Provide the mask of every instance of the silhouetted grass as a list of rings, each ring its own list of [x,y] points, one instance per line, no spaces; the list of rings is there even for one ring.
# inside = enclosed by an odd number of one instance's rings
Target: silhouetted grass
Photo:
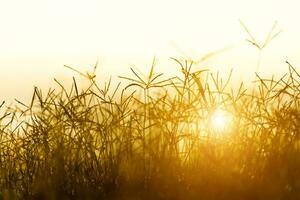
[[[15,107],[5,107],[4,102],[0,107],[2,115],[0,119],[0,195],[2,199],[161,199],[203,199],[207,200],[222,199],[238,200],[253,199],[300,199],[300,112],[299,108],[300,88],[300,76],[292,65],[288,63],[288,72],[279,79],[257,77],[254,84],[254,89],[248,89],[241,83],[237,90],[233,90],[230,81],[231,73],[227,77],[211,73],[207,70],[193,71],[193,62],[171,59],[178,63],[180,73],[177,77],[163,78],[162,74],[155,74],[155,58],[147,76],[140,74],[132,68],[132,77],[121,77],[128,85],[112,85],[110,80],[106,84],[98,85],[95,74],[82,74],[90,83],[89,87],[82,89],[73,77],[73,86],[67,90],[62,83],[56,80],[60,90],[49,89],[47,94],[35,87],[31,103],[27,105],[19,101]],[[216,129],[211,121],[214,112],[220,109],[230,115],[226,126]]]

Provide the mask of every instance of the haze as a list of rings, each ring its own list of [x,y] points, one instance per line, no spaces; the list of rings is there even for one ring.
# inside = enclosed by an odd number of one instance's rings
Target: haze
[[[154,56],[158,58],[158,70],[167,74],[175,73],[177,67],[168,59],[171,57],[196,59],[211,51],[229,47],[227,50],[197,67],[208,67],[213,70],[228,71],[233,68],[238,79],[250,79],[245,75],[254,74],[257,57],[257,49],[245,41],[247,35],[239,23],[240,18],[260,41],[264,40],[274,22],[278,21],[278,28],[283,31],[264,51],[261,62],[260,73],[269,74],[281,74],[287,69],[284,61],[288,60],[296,66],[300,65],[300,58],[298,54],[300,50],[300,29],[298,25],[300,17],[298,1],[287,0],[283,1],[266,0],[234,1],[201,0],[197,1],[187,0],[183,1],[167,0],[163,1],[155,0],[148,1],[136,0],[119,1],[113,0],[108,1],[84,0],[34,0],[20,1],[12,0],[8,1],[0,0],[0,90],[1,94],[0,101],[4,100],[11,101],[15,98],[29,100],[34,85],[46,88],[54,85],[52,78],[56,77],[61,80],[67,80],[75,74],[62,66],[66,64],[83,71],[89,71],[98,59],[99,61],[99,77],[110,75],[123,75],[128,73],[130,64],[134,65],[142,71],[147,70]]]

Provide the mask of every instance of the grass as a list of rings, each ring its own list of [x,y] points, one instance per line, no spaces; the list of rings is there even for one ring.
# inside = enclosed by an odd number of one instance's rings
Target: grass
[[[250,31],[243,21],[241,20],[239,20],[240,23],[242,27],[246,33],[248,37],[246,40],[246,41],[257,49],[258,53],[257,64],[256,68],[256,72],[258,72],[260,68],[262,57],[262,55],[264,51],[270,44],[270,43],[282,33],[282,30],[277,30],[277,21],[275,21],[272,27],[263,42],[258,42],[258,41]]]
[[[179,76],[168,78],[155,72],[155,58],[147,76],[143,75],[132,69],[132,77],[120,77],[127,85],[112,85],[111,80],[100,86],[95,79],[96,65],[93,73],[81,73],[68,66],[85,77],[90,84],[87,88],[81,88],[73,77],[73,86],[69,89],[65,88],[63,83],[56,81],[60,89],[49,89],[48,93],[35,88],[31,103],[27,105],[17,100],[17,104],[11,107],[1,104],[0,131],[0,198],[5,199],[164,199],[201,199],[210,200],[229,199],[233,200],[262,199],[300,199],[300,111],[299,107],[300,89],[300,76],[293,66],[287,62],[287,74],[278,79],[257,77],[253,85],[255,89],[246,89],[242,82],[237,90],[233,90],[230,83],[231,74],[224,78],[217,74],[212,74],[207,70],[193,71],[193,62],[171,59],[179,65]],[[215,129],[211,119],[217,109],[231,116],[226,126]]]

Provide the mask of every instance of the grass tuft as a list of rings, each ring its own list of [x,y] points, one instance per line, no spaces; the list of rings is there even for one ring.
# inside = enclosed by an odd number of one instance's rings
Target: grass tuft
[[[55,79],[60,88],[56,90],[51,89],[46,93],[35,87],[30,105],[18,100],[15,108],[5,106],[5,102],[1,103],[0,130],[0,199],[179,199],[300,199],[300,111],[299,107],[300,89],[300,75],[288,61],[287,74],[278,79],[257,76],[252,90],[245,88],[242,82],[236,91],[231,88],[231,73],[226,77],[211,73],[207,70],[193,71],[193,62],[188,60],[182,61],[175,58],[170,58],[180,66],[178,76],[167,78],[162,74],[155,71],[155,58],[147,76],[132,68],[132,77],[120,76],[121,80],[130,82],[125,87],[120,83],[115,86],[111,85],[111,79],[103,85],[98,84],[95,77],[96,64],[92,73],[82,73],[71,67],[65,66],[85,77],[89,83],[88,87],[82,89],[73,76],[73,86],[69,89]],[[215,113],[220,111],[218,118],[214,119]],[[222,115],[231,117],[225,119],[223,123]],[[215,127],[214,120],[222,126]]]

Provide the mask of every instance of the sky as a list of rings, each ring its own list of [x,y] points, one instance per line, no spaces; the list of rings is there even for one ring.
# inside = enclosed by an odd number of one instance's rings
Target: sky
[[[205,62],[195,66],[195,70],[205,68],[226,73],[233,69],[236,79],[246,81],[252,79],[258,62],[258,50],[252,45],[244,40],[249,37],[238,20],[243,22],[260,43],[264,40],[276,20],[277,22],[276,31],[283,31],[263,50],[259,69],[259,73],[267,75],[275,74],[280,75],[287,71],[286,60],[290,61],[296,68],[300,63],[300,28],[299,23],[300,15],[298,11],[300,4],[297,0],[203,0],[118,0],[26,0],[0,0],[0,100],[11,101],[15,98],[26,101],[30,99],[34,86],[38,86],[44,89],[55,86],[54,77],[62,81],[68,81],[76,74],[62,65],[68,65],[84,72],[92,69],[97,60],[99,60],[98,79],[111,75],[117,79],[116,75],[128,75],[132,65],[146,73],[149,69],[154,55],[157,59],[157,70],[168,75],[177,73],[178,67],[171,61],[169,57],[198,59],[207,53],[221,49],[225,50]]]

